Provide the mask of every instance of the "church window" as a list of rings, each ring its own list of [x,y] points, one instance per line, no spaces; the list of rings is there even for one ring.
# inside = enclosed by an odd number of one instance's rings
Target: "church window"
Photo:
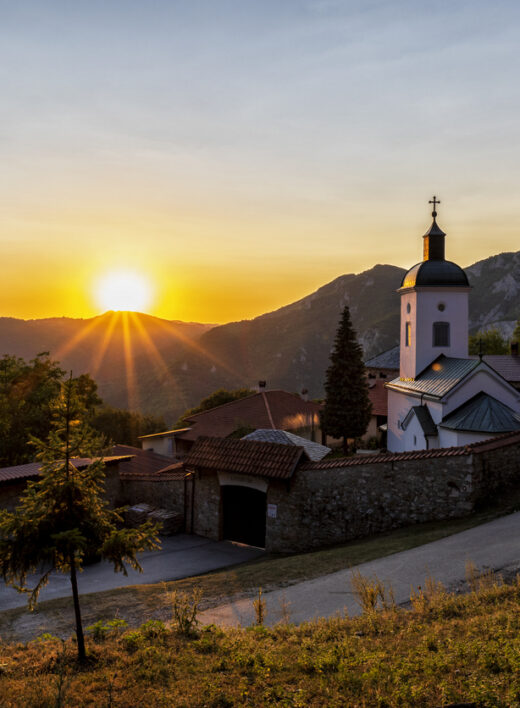
[[[445,304],[441,302],[441,303],[438,304],[437,309],[442,312],[445,310]]]
[[[433,347],[446,347],[450,345],[450,324],[447,322],[433,322]]]
[[[407,314],[408,313],[412,312],[411,311],[411,306],[409,302],[406,307]]]
[[[411,347],[411,324],[410,322],[406,322],[405,329],[405,346],[409,347],[410,345]]]

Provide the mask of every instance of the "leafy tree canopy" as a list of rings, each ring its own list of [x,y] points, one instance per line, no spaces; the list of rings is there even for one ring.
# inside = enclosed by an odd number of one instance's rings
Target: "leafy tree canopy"
[[[80,382],[70,379],[60,386],[59,397],[51,405],[51,429],[46,441],[32,439],[42,466],[39,480],[29,482],[14,512],[0,511],[0,574],[7,583],[14,585],[21,591],[28,592],[30,608],[36,603],[41,589],[47,582],[51,571],[56,570],[70,575],[74,604],[79,660],[85,659],[85,652],[76,573],[81,568],[85,551],[94,552],[112,563],[115,571],[126,573],[125,563],[141,571],[136,554],[141,550],[158,548],[157,529],[148,522],[137,529],[122,529],[121,510],[110,509],[104,495],[104,466],[99,454],[104,442],[86,423],[86,408],[80,393]],[[27,574],[32,572],[42,573],[39,581],[31,591],[26,586]],[[77,469],[72,462],[77,457],[91,458],[93,462],[83,469]]]
[[[351,323],[349,310],[346,306],[343,311],[337,331],[334,345],[326,375],[325,387],[326,395],[324,407],[321,414],[321,424],[323,432],[335,438],[343,438],[344,453],[348,453],[348,439],[353,439],[364,435],[370,421],[371,409],[362,351]]]
[[[139,436],[163,431],[167,428],[163,418],[115,408],[105,405],[92,412],[89,420],[93,428],[106,436],[107,440],[117,443],[140,447]]]
[[[45,440],[51,429],[51,409],[53,401],[59,393],[65,373],[58,362],[52,360],[47,352],[42,352],[29,362],[14,356],[5,355],[0,360],[0,466],[9,466],[34,461],[35,450],[28,444],[31,436]],[[144,415],[104,405],[97,392],[97,384],[89,374],[82,374],[74,379],[75,391],[84,408],[90,425],[112,442],[139,446],[138,436],[163,430],[167,426],[162,418]]]
[[[520,343],[520,320],[517,320],[516,326],[512,336],[512,341],[518,343]]]
[[[177,423],[178,427],[184,425],[186,420],[196,413],[199,413],[235,400],[246,397],[255,393],[255,391],[247,388],[241,388],[229,391],[231,390],[220,389],[214,392],[202,400],[196,407],[189,409],[182,415]]]
[[[479,332],[474,335],[469,335],[468,350],[470,355],[478,355],[482,350],[482,354],[486,355],[499,354],[507,354],[509,350],[508,342],[502,337],[498,329],[494,328],[483,332]]]

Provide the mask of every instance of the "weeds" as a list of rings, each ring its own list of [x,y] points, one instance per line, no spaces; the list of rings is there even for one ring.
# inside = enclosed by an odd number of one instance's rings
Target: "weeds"
[[[284,590],[279,601],[280,611],[280,624],[285,625],[290,625],[290,607],[292,603],[289,601],[287,599],[285,591]]]
[[[105,623],[103,620],[99,620],[95,623],[93,625],[87,626],[86,631],[91,634],[92,638],[97,642],[105,641],[110,636],[115,636],[123,629],[127,627],[127,622],[124,620],[119,618],[115,618]]]
[[[390,583],[385,583],[375,576],[371,578],[362,575],[359,570],[353,570],[351,576],[351,583],[353,591],[357,601],[364,613],[369,614],[375,612],[379,608],[386,610],[393,610],[396,606],[393,588]]]
[[[419,614],[426,614],[432,609],[441,606],[447,597],[447,593],[443,584],[434,580],[431,576],[427,576],[425,580],[424,587],[418,586],[417,590],[412,587],[410,594],[410,600],[413,610]]]
[[[253,602],[253,606],[255,614],[255,625],[263,625],[265,620],[266,614],[266,603],[262,596],[262,590],[263,589],[259,588],[257,597]]]
[[[174,625],[179,633],[186,636],[193,635],[199,622],[197,617],[202,594],[199,589],[194,589],[191,593],[175,591],[170,594],[170,598]]]

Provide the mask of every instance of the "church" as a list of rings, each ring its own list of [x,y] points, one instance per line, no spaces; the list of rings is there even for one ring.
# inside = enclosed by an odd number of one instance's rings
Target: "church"
[[[440,202],[433,197],[432,226],[423,237],[423,261],[412,267],[405,275],[398,291],[400,295],[400,363],[399,377],[386,384],[388,396],[388,428],[387,447],[390,452],[398,452],[460,446],[484,440],[502,433],[520,430],[520,393],[481,357],[468,357],[468,300],[471,288],[464,270],[456,264],[445,259],[445,234],[438,225],[436,207]]]

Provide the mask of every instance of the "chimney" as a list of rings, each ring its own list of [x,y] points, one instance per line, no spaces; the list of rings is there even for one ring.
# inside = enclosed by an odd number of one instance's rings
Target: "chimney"
[[[301,392],[301,397],[304,401],[308,401],[308,389],[304,388],[303,388]]]
[[[519,343],[514,341],[510,343],[510,352],[512,356],[518,356],[519,354]]]
[[[258,382],[258,392],[262,392],[266,390],[266,382],[265,380],[261,380],[259,381]]]

